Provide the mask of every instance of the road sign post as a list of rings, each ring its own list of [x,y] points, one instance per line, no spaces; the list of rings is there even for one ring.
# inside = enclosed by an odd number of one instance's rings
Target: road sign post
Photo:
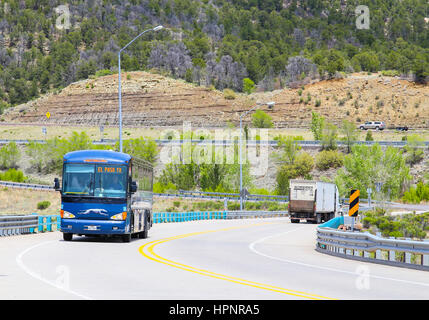
[[[368,205],[370,209],[371,207],[371,196],[372,190],[371,188],[367,188],[368,200]]]
[[[351,189],[349,204],[349,216],[352,217],[352,230],[353,232],[354,228],[355,217],[358,215],[359,203],[360,190],[353,189],[352,191]]]

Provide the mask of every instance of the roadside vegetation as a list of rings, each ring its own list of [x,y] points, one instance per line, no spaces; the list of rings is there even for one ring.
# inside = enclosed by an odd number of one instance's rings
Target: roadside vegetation
[[[408,214],[393,216],[388,215],[384,209],[378,208],[374,211],[366,211],[362,220],[364,229],[369,231],[374,234],[381,231],[382,236],[386,237],[407,238],[411,238],[422,239],[427,238],[429,231],[429,212],[421,214]]]
[[[347,122],[342,122],[339,128],[326,122],[323,116],[313,112],[313,124],[311,128],[314,138],[318,138],[323,142],[321,148],[316,153],[304,151],[296,142],[303,140],[303,136],[277,135],[278,147],[272,155],[272,159],[277,165],[275,176],[275,185],[271,188],[256,189],[249,162],[245,159],[243,166],[243,187],[253,194],[289,195],[289,180],[294,179],[314,179],[317,172],[316,179],[336,183],[342,197],[347,197],[351,188],[360,189],[362,198],[367,198],[367,187],[373,190],[373,199],[402,201],[408,203],[420,203],[429,201],[429,176],[413,177],[410,171],[416,167],[425,168],[429,163],[424,160],[427,148],[422,146],[422,138],[414,133],[406,138],[407,144],[404,148],[382,147],[377,144],[367,146],[355,144],[356,129]],[[184,163],[182,158],[174,160],[162,167],[155,177],[154,193],[175,193],[179,190],[198,190],[210,192],[238,193],[240,188],[239,171],[239,152],[238,145],[232,146],[221,154],[216,154],[216,148],[209,150],[196,144],[189,145],[188,160]],[[0,180],[39,183],[40,177],[49,174],[60,174],[64,154],[71,151],[86,149],[109,149],[118,150],[119,146],[95,145],[85,131],[79,132],[74,131],[69,137],[47,139],[45,143],[32,142],[20,148],[12,142],[0,148],[0,156],[3,172],[0,172]],[[125,139],[123,144],[124,152],[146,160],[156,165],[160,150],[154,140],[148,137],[141,137],[132,139]],[[338,140],[338,133],[348,142],[345,148],[336,146],[334,142]],[[30,166],[25,171],[19,167],[20,159],[25,156]],[[207,139],[211,137],[205,133],[199,134],[198,139]],[[382,183],[381,190],[376,192],[376,183]],[[196,131],[189,133],[194,140]],[[190,138],[182,134],[179,138]]]
[[[415,187],[410,187],[409,191],[405,191],[402,200],[407,203],[411,203],[418,204],[422,202],[429,202],[429,182],[425,184],[424,185],[423,181],[419,181]]]
[[[196,200],[181,199],[172,201],[167,200],[165,205],[162,203],[155,203],[155,212],[186,212],[209,211],[224,211],[224,201]],[[287,203],[279,203],[268,201],[263,201],[253,202],[247,201],[249,202],[245,202],[245,210],[251,211],[255,210],[274,211],[283,211],[287,210]],[[227,210],[235,211],[240,209],[240,203],[237,201],[228,201],[227,206]]]
[[[30,160],[29,160],[32,167],[36,172],[43,173],[60,173],[62,166],[62,160],[64,155],[69,152],[78,150],[101,149],[107,150],[112,149],[112,146],[106,145],[94,145],[88,135],[84,132],[73,132],[71,138],[55,138],[46,140],[46,143],[39,143],[31,141],[26,148],[26,153]],[[154,163],[158,151],[155,142],[151,139],[142,137],[137,139],[127,139],[123,141],[123,151],[132,155]],[[119,142],[113,149],[118,150],[119,148]]]

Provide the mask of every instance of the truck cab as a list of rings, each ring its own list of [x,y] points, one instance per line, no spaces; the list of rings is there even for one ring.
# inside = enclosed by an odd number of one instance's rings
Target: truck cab
[[[62,184],[55,178],[55,189],[61,193],[61,229],[64,241],[70,241],[74,235],[99,236],[121,236],[124,242],[129,242],[133,235],[143,238],[147,237],[148,231],[152,224],[152,202],[153,169],[150,164],[124,153],[102,150],[84,150],[67,153],[63,159]]]

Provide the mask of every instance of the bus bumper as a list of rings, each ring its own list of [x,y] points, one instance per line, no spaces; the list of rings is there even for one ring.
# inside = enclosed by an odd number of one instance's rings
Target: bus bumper
[[[129,227],[125,221],[105,220],[96,220],[74,219],[61,219],[61,226],[60,231],[64,233],[81,234],[85,235],[88,234],[120,234],[129,233]]]

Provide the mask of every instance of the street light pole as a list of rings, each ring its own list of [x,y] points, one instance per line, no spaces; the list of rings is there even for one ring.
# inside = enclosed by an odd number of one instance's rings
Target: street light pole
[[[243,189],[242,165],[242,120],[247,114],[251,112],[259,106],[262,105],[266,104],[270,110],[271,109],[273,108],[275,104],[274,102],[269,102],[267,103],[258,103],[252,108],[244,113],[240,117],[240,149],[239,153],[240,169],[240,211],[244,210],[243,209],[243,197],[242,193]]]
[[[157,31],[163,29],[163,25],[162,27],[161,25],[154,28],[149,29],[144,31],[137,36],[121,49],[118,53],[118,79],[119,83],[118,87],[119,115],[119,151],[121,152],[123,151],[122,126],[122,104],[121,83],[121,55],[122,51],[126,49],[128,46],[145,33],[149,31]]]

